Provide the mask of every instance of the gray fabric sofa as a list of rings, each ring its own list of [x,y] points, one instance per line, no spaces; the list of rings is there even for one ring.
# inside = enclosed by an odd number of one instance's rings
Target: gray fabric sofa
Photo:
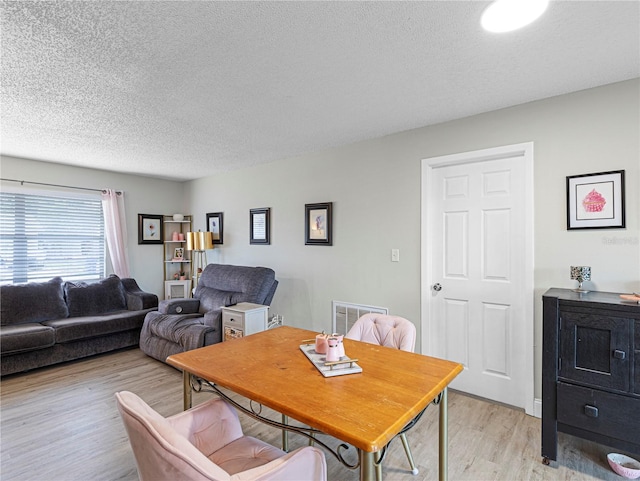
[[[226,265],[218,264],[210,264],[205,267],[195,291],[193,299],[173,299],[161,301],[157,312],[147,314],[142,329],[140,339],[140,349],[148,355],[165,363],[167,356],[217,343],[222,340],[222,307],[244,302],[266,305],[270,305],[278,284],[273,270],[269,268]]]
[[[0,342],[1,376],[11,374],[126,347],[138,345],[141,327],[146,314],[158,308],[158,297],[154,294],[143,292],[132,278],[120,278],[114,275],[93,283],[64,282],[59,276],[47,282],[0,286]]]

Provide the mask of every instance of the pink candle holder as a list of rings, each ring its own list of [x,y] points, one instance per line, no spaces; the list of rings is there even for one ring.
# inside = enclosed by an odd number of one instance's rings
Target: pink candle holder
[[[338,343],[338,339],[334,337],[329,337],[327,340],[327,347],[326,362],[334,362],[340,360]]]
[[[325,334],[319,334],[316,336],[315,343],[315,351],[319,354],[326,354],[328,346],[327,341],[328,336]]]

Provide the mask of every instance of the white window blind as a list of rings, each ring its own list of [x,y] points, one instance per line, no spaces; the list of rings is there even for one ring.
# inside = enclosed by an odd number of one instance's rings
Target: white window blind
[[[66,280],[95,280],[105,276],[105,243],[104,226],[101,202],[100,197],[68,197],[4,192],[0,192],[0,284],[19,283],[34,281],[46,281],[58,275]]]

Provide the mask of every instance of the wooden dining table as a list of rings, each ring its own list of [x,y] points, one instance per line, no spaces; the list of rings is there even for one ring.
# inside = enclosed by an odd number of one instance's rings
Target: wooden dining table
[[[378,455],[395,436],[433,401],[439,405],[439,480],[447,480],[447,386],[462,370],[461,364],[441,359],[348,339],[344,340],[345,353],[363,369],[360,373],[329,377],[324,377],[310,360],[305,356],[300,347],[306,340],[313,339],[319,333],[288,326],[283,326],[236,339],[169,356],[166,362],[183,371],[184,409],[191,408],[193,379],[201,379],[217,387],[222,387],[282,414],[284,419],[290,418],[357,448],[361,480],[374,480]]]

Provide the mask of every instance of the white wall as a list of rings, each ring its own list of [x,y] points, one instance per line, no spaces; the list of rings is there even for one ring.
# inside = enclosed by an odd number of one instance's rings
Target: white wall
[[[534,141],[535,239],[535,309],[536,395],[540,397],[541,341],[541,294],[550,287],[575,287],[569,276],[570,264],[591,265],[593,281],[588,287],[604,291],[640,291],[639,191],[640,187],[640,80],[636,79],[407,132],[190,182],[186,191],[188,209],[195,216],[195,227],[205,229],[205,213],[224,211],[225,245],[209,253],[209,262],[271,266],[281,282],[272,304],[271,313],[283,314],[287,324],[318,330],[330,330],[331,299],[385,306],[392,312],[420,323],[420,159],[523,142]],[[626,170],[626,229],[566,231],[566,176],[620,169]],[[333,247],[304,246],[304,203],[334,201],[334,243]],[[271,246],[249,245],[249,208],[271,207]],[[390,262],[390,249],[400,248],[400,263]]]
[[[137,214],[193,213],[195,229],[206,229],[206,212],[224,212],[224,245],[208,252],[208,262],[272,266],[280,283],[270,313],[283,315],[286,324],[318,330],[331,328],[331,299],[389,307],[391,312],[414,320],[420,331],[420,162],[424,158],[531,141],[535,149],[535,293],[535,337],[536,395],[540,397],[541,295],[549,287],[572,287],[576,284],[568,278],[570,264],[591,265],[594,289],[619,292],[640,291],[640,78],[398,134],[185,183],[180,183],[5,157],[1,157],[1,177],[97,188],[110,187],[125,190],[132,274],[144,288],[162,295],[162,246],[137,246]],[[626,170],[627,229],[566,231],[565,176],[621,169]],[[334,202],[334,246],[304,246],[304,203]],[[271,207],[271,245],[249,245],[249,208]],[[390,249],[400,249],[400,263],[391,263]]]
[[[128,245],[131,274],[145,291],[156,293],[162,299],[164,295],[163,274],[163,245],[137,245],[138,214],[170,214],[183,209],[184,193],[184,183],[154,179],[146,177],[122,174],[99,170],[74,167],[57,164],[17,158],[6,156],[0,156],[0,177],[27,181],[97,189],[110,188],[123,191],[127,216]],[[36,189],[74,192],[77,191],[24,184],[25,191]],[[20,185],[10,182],[2,182],[1,186],[14,188]],[[112,266],[107,265],[109,274]]]

